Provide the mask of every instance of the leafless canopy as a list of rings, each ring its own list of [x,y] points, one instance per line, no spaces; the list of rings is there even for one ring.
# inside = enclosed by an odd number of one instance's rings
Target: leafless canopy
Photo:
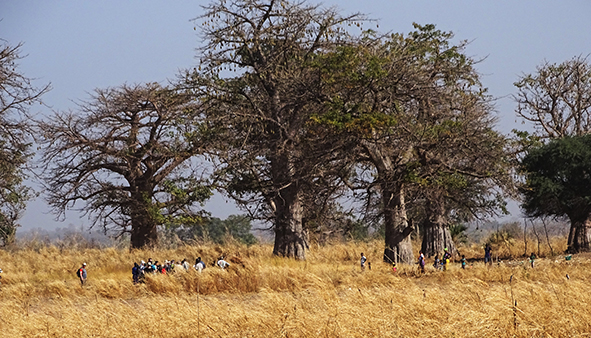
[[[586,58],[576,57],[571,60],[558,64],[551,64],[547,62],[538,67],[536,73],[524,75],[515,85],[518,89],[518,93],[515,99],[518,105],[516,110],[517,114],[527,121],[533,122],[539,136],[546,138],[560,138],[566,136],[571,136],[587,134],[591,129],[591,67]]]
[[[43,163],[49,203],[60,216],[78,202],[84,203],[78,209],[92,216],[95,225],[132,232],[132,246],[141,247],[155,241],[155,226],[171,220],[170,218],[180,213],[185,216],[196,215],[190,211],[196,202],[201,202],[209,196],[209,190],[202,186],[195,172],[187,171],[192,157],[201,154],[203,149],[198,116],[199,108],[191,96],[156,84],[149,84],[102,90],[97,90],[91,100],[80,105],[77,111],[56,113],[46,121],[38,123],[43,137]]]

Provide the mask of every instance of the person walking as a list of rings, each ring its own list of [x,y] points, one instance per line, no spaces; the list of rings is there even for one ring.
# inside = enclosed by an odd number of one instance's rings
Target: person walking
[[[138,283],[145,283],[145,276],[146,262],[142,260],[140,266],[139,264],[138,273]]]
[[[486,244],[485,251],[485,258],[484,256],[485,266],[488,262],[489,265],[492,264],[491,254],[492,250],[490,244]]]
[[[420,270],[423,274],[425,271],[425,259],[424,255],[422,251],[420,251],[419,259],[418,263],[420,268]]]
[[[461,263],[461,268],[464,269],[466,268],[466,264],[467,264],[466,260],[465,255],[462,255],[462,257],[460,261]]]
[[[531,269],[532,268],[534,268],[534,264],[536,257],[536,255],[532,252],[530,256]]]
[[[201,272],[206,267],[205,263],[201,260],[201,257],[198,257],[195,262],[194,268],[199,272]]]
[[[450,251],[449,253],[448,248],[444,248],[443,263],[442,261],[443,265],[444,271],[446,271],[450,262],[451,256]]]
[[[364,270],[365,268],[365,264],[367,260],[367,259],[364,255],[364,253],[361,253],[360,266],[361,264],[361,270]]]
[[[134,262],[134,265],[132,269],[132,274],[133,284],[135,285],[139,283],[140,269],[140,267],[137,262]]]
[[[181,265],[185,271],[188,271],[189,269],[189,264],[186,259],[187,258],[184,258],[181,263]]]
[[[85,263],[83,263],[81,267],[77,270],[77,273],[76,273],[79,279],[80,279],[81,285],[83,285],[86,283],[87,277],[87,273],[86,268],[87,264]]]

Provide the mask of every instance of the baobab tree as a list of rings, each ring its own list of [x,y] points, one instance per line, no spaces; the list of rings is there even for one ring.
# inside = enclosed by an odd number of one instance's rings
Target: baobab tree
[[[90,100],[79,105],[75,111],[58,112],[38,124],[42,147],[43,177],[45,181],[48,202],[55,212],[62,217],[68,208],[78,210],[92,218],[93,224],[122,233],[131,233],[131,248],[139,248],[156,245],[158,238],[157,226],[177,222],[195,223],[200,221],[202,213],[198,206],[211,196],[211,192],[207,184],[201,179],[193,158],[204,153],[206,143],[203,136],[204,128],[199,122],[198,114],[199,108],[192,95],[156,84],[148,84],[97,90]]]
[[[346,41],[349,35],[342,25],[363,20],[359,15],[342,16],[333,9],[324,9],[317,5],[309,5],[303,2],[248,0],[227,1],[219,0],[204,6],[205,14],[197,19],[205,43],[201,51],[199,68],[187,74],[187,85],[206,101],[208,118],[224,136],[218,152],[220,182],[224,182],[224,191],[250,212],[251,216],[271,222],[275,235],[274,255],[304,259],[308,241],[303,224],[304,210],[303,195],[333,152],[310,126],[311,116],[324,108],[322,82],[314,63],[315,57]]]

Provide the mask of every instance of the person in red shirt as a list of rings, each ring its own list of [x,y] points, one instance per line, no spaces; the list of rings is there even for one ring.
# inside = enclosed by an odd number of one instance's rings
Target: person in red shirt
[[[77,272],[77,275],[79,278],[82,286],[83,285],[84,285],[87,279],[86,263],[83,263],[81,267],[79,268]]]

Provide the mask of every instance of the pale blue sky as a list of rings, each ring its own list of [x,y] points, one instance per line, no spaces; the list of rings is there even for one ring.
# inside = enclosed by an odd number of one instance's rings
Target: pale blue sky
[[[29,77],[36,78],[38,86],[51,81],[53,90],[44,97],[44,102],[56,110],[66,110],[75,107],[74,101],[87,99],[90,92],[97,88],[154,81],[161,82],[174,78],[178,71],[196,65],[195,50],[201,41],[190,20],[198,16],[205,1],[105,0],[97,1],[63,0],[59,1],[1,0],[0,7],[0,37],[13,45],[23,41],[22,55],[28,55],[20,63],[20,71]],[[457,40],[471,40],[467,53],[476,58],[487,58],[476,67],[483,76],[483,83],[498,100],[499,130],[507,134],[513,128],[526,129],[515,117],[514,104],[510,96],[515,93],[513,84],[521,74],[535,71],[535,67],[544,61],[561,62],[579,55],[586,56],[591,53],[591,1],[467,1],[413,0],[402,1],[384,0],[333,0],[321,2],[326,6],[338,6],[345,13],[360,12],[379,20],[379,31],[410,32],[414,21],[420,24],[434,23],[439,29],[454,32]],[[56,223],[42,199],[32,201],[21,222],[24,229],[46,226],[52,227],[89,222],[73,213],[69,213],[65,223]],[[223,218],[237,212],[232,203],[216,197],[207,206],[214,216]],[[39,107],[38,114],[46,113],[48,109]],[[518,209],[513,207],[514,216],[519,217]]]

